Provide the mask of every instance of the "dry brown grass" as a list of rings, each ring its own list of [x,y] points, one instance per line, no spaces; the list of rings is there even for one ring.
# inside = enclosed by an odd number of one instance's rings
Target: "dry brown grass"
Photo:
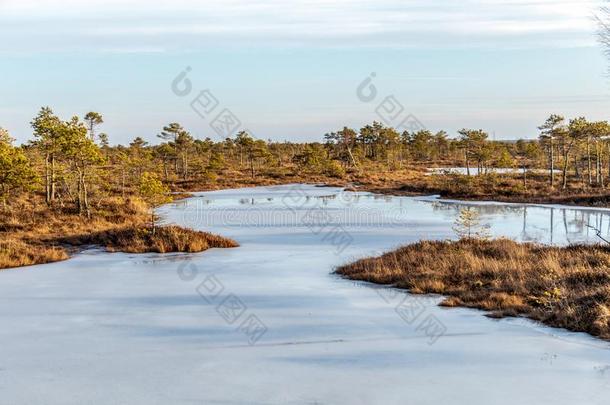
[[[212,234],[174,226],[165,226],[159,227],[154,231],[148,226],[114,229],[101,232],[87,233],[60,239],[58,242],[76,246],[89,245],[100,245],[111,251],[118,251],[130,253],[137,253],[154,252],[158,253],[179,252],[200,252],[212,248],[231,248],[240,246],[233,240]]]
[[[47,263],[67,259],[69,252],[66,245],[76,246],[96,244],[113,251],[121,251],[133,253],[152,252],[198,252],[214,247],[232,247],[237,245],[235,241],[213,235],[172,226],[158,228],[156,234],[152,235],[147,225],[149,214],[144,203],[136,198],[109,197],[96,202],[94,206],[94,216],[90,219],[80,216],[68,207],[63,207],[59,204],[49,208],[38,195],[33,197],[14,202],[10,210],[0,211],[0,269]]]
[[[4,268],[17,267],[46,263],[64,260],[70,257],[64,248],[57,246],[29,243],[20,240],[12,239],[0,241],[0,269]]]
[[[438,194],[446,198],[450,198],[470,200],[490,200],[506,202],[566,204],[592,206],[610,206],[610,189],[596,186],[591,186],[577,179],[571,179],[564,191],[558,181],[554,187],[550,187],[548,175],[541,173],[528,173],[527,187],[524,187],[522,178],[520,174],[490,174],[472,177],[456,174],[428,176],[424,168],[411,167],[405,169],[389,171],[373,170],[364,176],[354,177],[353,181],[362,185],[362,189],[378,193],[396,195],[405,195]]]
[[[577,245],[566,247],[552,247],[533,244],[522,244],[506,239],[487,241],[465,239],[460,241],[425,241],[403,247],[376,258],[367,258],[338,268],[336,272],[351,279],[390,285],[406,289],[413,293],[430,293],[441,294],[447,297],[441,306],[461,306],[487,310],[492,317],[525,316],[552,326],[585,332],[606,339],[610,339],[610,247],[598,245],[592,246]]]
[[[340,186],[352,180],[349,176],[339,180],[337,178],[328,176],[321,174],[303,173],[299,173],[290,167],[262,170],[256,174],[255,178],[252,178],[249,170],[226,169],[219,175],[211,179],[199,178],[185,181],[179,180],[172,184],[173,190],[178,191],[202,191],[226,189],[235,189],[247,187],[253,187],[270,186],[295,183],[338,183]]]

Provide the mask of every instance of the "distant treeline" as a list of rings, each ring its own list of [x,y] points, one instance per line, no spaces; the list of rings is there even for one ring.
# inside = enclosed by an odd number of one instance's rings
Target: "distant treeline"
[[[453,138],[443,131],[435,133],[425,130],[399,132],[378,122],[374,122],[357,130],[346,127],[338,131],[325,134],[322,142],[298,143],[255,139],[247,132],[240,132],[233,137],[221,140],[195,138],[178,123],[171,123],[161,129],[158,135],[162,142],[152,146],[139,136],[127,145],[109,146],[109,136],[99,130],[103,123],[103,115],[91,111],[82,118],[74,117],[64,122],[49,108],[44,106],[32,121],[33,140],[21,146],[15,146],[8,132],[0,128],[0,184],[4,206],[8,207],[13,199],[25,193],[41,193],[47,205],[71,205],[81,214],[89,214],[90,198],[111,195],[124,196],[141,188],[142,181],[158,180],[168,186],[188,183],[207,184],[232,171],[241,171],[254,178],[258,176],[278,176],[289,171],[293,175],[317,174],[340,179],[353,172],[365,173],[378,169],[394,170],[416,165],[462,165],[483,174],[491,167],[543,168],[549,170],[549,183],[556,184],[555,173],[559,169],[562,174],[559,185],[565,188],[569,181],[577,181],[591,185],[604,186],[605,178],[610,176],[610,125],[606,122],[589,122],[584,117],[567,121],[561,116],[553,115],[541,125],[538,140],[510,142],[492,141],[484,130],[463,129]]]

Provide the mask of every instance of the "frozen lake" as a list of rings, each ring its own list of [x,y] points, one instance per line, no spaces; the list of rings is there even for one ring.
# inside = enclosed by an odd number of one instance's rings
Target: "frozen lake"
[[[140,255],[87,251],[63,262],[0,272],[0,395],[4,404],[247,404],[607,404],[610,400],[610,344],[585,335],[548,328],[522,319],[490,320],[477,310],[438,308],[439,297],[417,297],[401,292],[342,279],[330,273],[336,265],[420,239],[455,238],[451,227],[460,207],[474,206],[495,235],[557,244],[597,241],[590,224],[609,234],[610,210],[506,204],[463,203],[424,198],[376,196],[366,193],[344,193],[339,189],[297,185],[198,193],[194,197],[160,209],[166,221],[234,237],[242,246],[235,249],[215,249],[200,254]]]

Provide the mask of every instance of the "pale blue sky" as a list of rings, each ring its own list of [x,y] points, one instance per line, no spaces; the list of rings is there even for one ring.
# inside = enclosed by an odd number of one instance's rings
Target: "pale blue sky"
[[[319,140],[325,132],[347,125],[357,127],[378,118],[375,109],[385,96],[393,95],[430,130],[446,129],[451,135],[461,127],[483,128],[499,138],[536,137],[536,128],[551,112],[570,116],[585,115],[593,119],[609,119],[610,83],[607,73],[608,63],[595,40],[594,14],[599,1],[537,0],[457,0],[261,1],[229,0],[156,2],[151,0],[49,0],[0,0],[0,124],[21,142],[32,136],[28,123],[42,105],[49,105],[64,118],[92,110],[102,112],[106,121],[102,128],[114,143],[124,143],[138,135],[153,142],[162,125],[178,120],[197,137],[217,137],[206,121],[189,108],[190,96],[180,98],[171,92],[171,81],[188,65],[194,94],[208,88],[219,101],[218,109],[229,108],[257,137],[284,140]],[[379,96],[368,104],[356,98],[356,87],[373,71]]]

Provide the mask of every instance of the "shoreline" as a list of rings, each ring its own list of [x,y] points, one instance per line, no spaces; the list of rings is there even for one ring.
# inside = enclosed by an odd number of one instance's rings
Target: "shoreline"
[[[498,195],[491,199],[481,199],[476,196],[470,197],[443,192],[439,193],[432,189],[422,188],[418,191],[413,191],[413,186],[394,187],[390,185],[382,187],[357,181],[351,182],[326,179],[316,177],[299,183],[295,178],[282,180],[264,178],[258,181],[243,180],[237,184],[219,184],[197,187],[197,189],[181,189],[172,193],[173,202],[193,197],[191,193],[261,187],[267,187],[297,184],[312,185],[318,187],[337,187],[348,191],[367,192],[378,195],[387,195],[397,197],[432,198],[440,202],[454,203],[491,204],[508,204],[525,205],[555,208],[576,208],[594,210],[610,210],[610,206],[594,204],[582,204],[583,197],[577,196],[569,196],[546,198],[504,198]],[[0,269],[16,268],[59,261],[67,260],[79,251],[80,246],[91,245],[90,239],[95,232],[89,232],[73,233],[66,236],[54,234],[43,236],[38,239],[20,239],[16,242],[28,244],[27,248],[19,247],[16,249],[29,250],[26,255],[39,255],[39,257],[29,258],[25,263],[12,266],[4,266]],[[142,227],[141,213],[133,211],[123,214],[125,224],[122,228],[127,226]],[[109,233],[120,230],[121,226],[112,225],[101,228],[101,232]],[[610,195],[604,196],[588,196],[585,201],[594,201],[597,199],[606,199],[610,202]],[[85,242],[65,243],[68,239],[75,240],[81,238]],[[196,232],[184,227],[185,232]],[[97,244],[102,248],[108,248],[102,244]],[[141,248],[143,253],[148,251]]]
[[[47,232],[39,233],[35,230],[8,232],[6,240],[0,242],[1,253],[0,271],[58,262],[68,260],[82,251],[92,247],[99,248],[107,252],[142,253],[197,253],[213,248],[230,248],[240,246],[236,241],[222,236],[170,224],[153,227],[148,223],[150,214],[145,211],[139,202],[127,198],[119,202],[112,202],[109,210],[118,212],[113,218],[112,213],[90,220],[75,215],[58,212],[53,220],[62,226],[69,225],[67,232],[53,231],[53,224],[44,228]],[[172,195],[171,203],[193,196],[189,193],[179,192]],[[35,220],[32,226],[39,225]]]
[[[298,181],[294,179],[286,179],[286,181],[279,181],[243,183],[221,186],[202,187],[195,189],[181,189],[180,193],[186,193],[185,198],[190,198],[190,193],[262,187],[303,184],[319,187],[335,187],[342,188],[348,191],[360,191],[369,192],[373,194],[400,197],[424,197],[437,196],[442,201],[499,203],[506,204],[522,204],[548,206],[557,205],[573,208],[589,208],[610,209],[610,192],[606,194],[586,194],[564,195],[544,197],[536,196],[504,196],[500,194],[480,196],[470,196],[462,194],[448,192],[442,189],[422,187],[418,188],[405,185],[398,187],[380,187],[356,180],[352,181],[325,181],[321,179]]]
[[[470,196],[458,193],[451,193],[441,189],[427,188],[422,188],[418,189],[412,188],[408,189],[404,186],[400,188],[386,187],[373,187],[363,184],[363,190],[382,195],[413,197],[422,197],[435,195],[444,200],[465,201],[463,202],[474,201],[503,203],[526,204],[554,205],[555,204],[575,207],[610,208],[610,194],[573,195],[541,197],[539,196],[503,196],[499,194],[494,195],[476,196]]]

